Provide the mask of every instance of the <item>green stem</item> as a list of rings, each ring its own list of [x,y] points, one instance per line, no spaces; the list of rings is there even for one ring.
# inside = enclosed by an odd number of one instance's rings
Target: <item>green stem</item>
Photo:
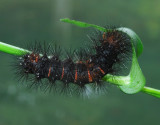
[[[145,86],[144,89],[143,87],[141,91],[147,94],[154,96],[158,98],[160,98],[160,90],[148,87]]]
[[[0,43],[0,51],[4,52],[9,54],[18,56],[23,55],[26,53],[30,53],[30,51],[24,49],[14,46],[1,42]]]

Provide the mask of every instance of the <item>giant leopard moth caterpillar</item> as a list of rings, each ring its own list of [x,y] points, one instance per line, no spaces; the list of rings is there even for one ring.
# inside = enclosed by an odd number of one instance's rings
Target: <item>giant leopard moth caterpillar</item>
[[[31,86],[41,87],[45,86],[45,89],[50,88],[50,89],[54,88],[54,91],[57,85],[57,81],[61,81],[62,85],[61,90],[56,90],[63,92],[67,90],[70,94],[72,90],[74,91],[72,87],[78,87],[78,90],[86,90],[86,85],[93,85],[96,89],[103,87],[103,83],[102,78],[107,74],[113,74],[114,69],[114,65],[123,61],[123,60],[130,52],[131,48],[131,44],[130,39],[126,33],[119,31],[114,28],[109,30],[108,32],[101,32],[95,38],[91,38],[92,42],[93,42],[93,46],[92,50],[87,48],[78,50],[80,51],[75,50],[72,55],[68,53],[66,59],[60,59],[61,54],[61,50],[58,46],[53,47],[36,43],[29,52],[17,58],[16,66],[17,68],[17,73],[21,80],[25,80],[31,82]],[[78,91],[79,94],[82,91]]]

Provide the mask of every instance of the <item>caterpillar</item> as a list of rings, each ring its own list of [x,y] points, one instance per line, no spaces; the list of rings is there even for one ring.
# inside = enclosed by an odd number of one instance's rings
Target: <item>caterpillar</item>
[[[123,61],[125,56],[123,55],[128,55],[131,49],[131,40],[129,36],[125,33],[121,31],[119,31],[114,28],[109,30],[108,32],[101,32],[94,38],[90,37],[93,44],[92,48],[94,52],[88,48],[82,49],[79,51],[75,50],[72,54],[67,54],[66,58],[62,60],[61,57],[61,51],[60,47],[55,46],[54,49],[51,45],[42,47],[42,45],[38,43],[31,49],[31,53],[24,54],[24,55],[17,58],[18,61],[16,61],[17,73],[20,77],[20,79],[26,79],[27,81],[31,81],[33,85],[41,86],[41,82],[44,78],[49,84],[49,86],[55,86],[57,81],[61,81],[64,86],[66,87],[70,85],[74,85],[84,89],[87,84],[94,84],[97,86],[101,86],[103,82],[102,79],[105,75],[109,74],[113,74],[114,70],[114,66],[118,63]]]

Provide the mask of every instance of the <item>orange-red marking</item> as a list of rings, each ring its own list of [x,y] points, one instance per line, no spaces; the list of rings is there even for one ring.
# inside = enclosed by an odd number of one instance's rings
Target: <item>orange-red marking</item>
[[[104,32],[102,36],[104,40],[105,38],[106,40],[106,33]]]
[[[77,79],[77,68],[75,71],[75,80],[74,80],[76,83]]]
[[[39,56],[37,54],[35,61],[37,63],[39,59]]]
[[[88,69],[88,78],[89,82],[92,82],[92,78],[90,74],[90,71]]]
[[[107,38],[108,42],[111,44],[116,44],[113,42],[116,42],[112,39],[114,39],[114,36],[111,36]]]
[[[62,70],[61,81],[63,79],[64,75],[64,66]]]
[[[29,57],[31,62],[36,62],[37,63],[39,59],[39,55],[37,54],[32,53],[31,55],[30,53],[30,57]]]
[[[49,68],[48,77],[50,77],[51,71],[51,67]]]
[[[102,74],[105,74],[105,72],[99,67],[98,67]]]

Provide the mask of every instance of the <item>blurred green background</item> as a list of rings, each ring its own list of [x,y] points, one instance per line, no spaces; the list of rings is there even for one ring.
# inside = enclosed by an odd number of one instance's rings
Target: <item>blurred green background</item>
[[[131,28],[139,35],[143,42],[144,46],[144,51],[139,60],[140,65],[146,77],[148,86],[160,89],[159,76],[160,72],[159,68],[160,56],[160,1],[158,0],[100,0],[34,0],[0,0],[0,40],[10,44],[22,47],[28,42],[37,40],[50,42],[54,41],[65,48],[75,48],[83,47],[83,45],[88,39],[86,34],[91,34],[95,31],[92,29],[84,29],[68,24],[60,22],[59,19],[67,17],[73,19],[95,24],[102,26],[110,25],[123,26]],[[84,99],[73,97],[65,97],[39,91],[25,89],[26,87],[17,82],[14,77],[13,68],[9,66],[12,61],[12,56],[2,53],[0,53],[0,125],[45,125],[106,125],[159,125],[160,104],[160,100],[154,97],[152,97],[143,93],[139,93],[134,95],[127,95],[123,93],[115,86],[108,87],[108,94],[89,99]]]

